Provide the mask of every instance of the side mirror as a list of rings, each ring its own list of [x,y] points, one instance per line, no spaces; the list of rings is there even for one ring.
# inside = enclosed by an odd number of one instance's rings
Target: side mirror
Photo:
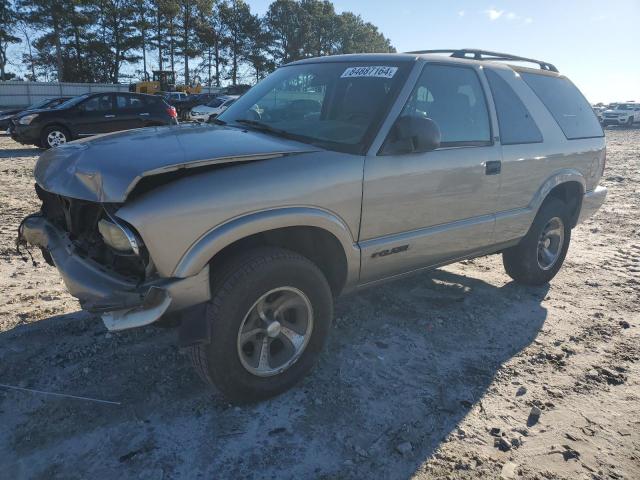
[[[428,118],[419,116],[401,116],[396,121],[382,149],[382,154],[393,154],[425,152],[437,149],[440,145],[441,139],[441,133],[437,124],[432,120]]]

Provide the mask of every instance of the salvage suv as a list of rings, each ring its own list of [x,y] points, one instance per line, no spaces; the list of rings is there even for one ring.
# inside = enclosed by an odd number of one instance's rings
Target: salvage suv
[[[218,387],[234,403],[268,398],[289,388],[311,370],[327,339],[336,295],[471,257],[500,253],[507,273],[517,282],[536,286],[552,280],[563,263],[574,226],[597,210],[605,200],[606,188],[597,186],[605,165],[605,138],[595,115],[580,91],[550,63],[497,53],[474,50],[437,51],[396,54],[365,54],[306,59],[283,66],[242,96],[211,125],[185,125],[140,129],[71,142],[44,153],[35,166],[36,191],[43,203],[40,211],[22,220],[18,242],[39,247],[47,261],[58,268],[68,288],[86,310],[100,314],[108,330],[121,330],[153,324],[169,314],[180,320],[179,340],[204,380]],[[504,60],[535,63],[535,68],[505,65]]]

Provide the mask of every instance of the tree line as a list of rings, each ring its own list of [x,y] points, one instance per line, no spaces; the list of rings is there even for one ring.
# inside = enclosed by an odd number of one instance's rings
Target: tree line
[[[395,51],[390,42],[373,24],[364,21],[360,16],[350,12],[337,13],[329,0],[274,0],[263,17],[252,13],[249,5],[243,0],[0,0],[0,81],[14,76],[7,72],[9,45],[22,43],[24,52],[21,59],[29,80],[120,83],[126,80],[147,78],[152,69],[177,71],[186,85],[199,79],[210,86],[221,86],[222,82],[238,83],[259,80],[279,65],[307,57],[347,53]]]

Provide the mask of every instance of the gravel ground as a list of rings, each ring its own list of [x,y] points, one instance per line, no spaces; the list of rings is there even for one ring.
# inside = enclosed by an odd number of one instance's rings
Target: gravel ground
[[[608,168],[602,183],[609,188],[609,200],[596,216],[576,229],[564,268],[548,287],[528,288],[515,285],[504,273],[499,255],[471,260],[342,298],[336,308],[336,319],[328,347],[314,373],[290,392],[270,401],[244,408],[230,407],[217,392],[205,388],[177,348],[174,330],[154,327],[119,333],[107,333],[99,318],[79,311],[78,303],[67,294],[55,270],[34,253],[37,268],[16,254],[13,244],[19,220],[39,207],[33,189],[32,168],[39,152],[0,136],[0,319],[0,384],[119,402],[115,405],[0,388],[0,478],[147,478],[151,479],[214,478],[407,478],[640,479],[640,214],[640,130],[608,129]]]

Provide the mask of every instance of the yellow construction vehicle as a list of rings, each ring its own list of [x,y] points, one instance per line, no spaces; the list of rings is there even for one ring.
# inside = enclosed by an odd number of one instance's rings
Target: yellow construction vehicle
[[[129,92],[152,94],[159,92],[169,92],[174,91],[183,92],[189,94],[196,94],[201,92],[202,88],[199,81],[192,85],[176,85],[175,80],[175,72],[166,70],[154,70],[152,80],[145,80],[131,84],[129,88]]]

